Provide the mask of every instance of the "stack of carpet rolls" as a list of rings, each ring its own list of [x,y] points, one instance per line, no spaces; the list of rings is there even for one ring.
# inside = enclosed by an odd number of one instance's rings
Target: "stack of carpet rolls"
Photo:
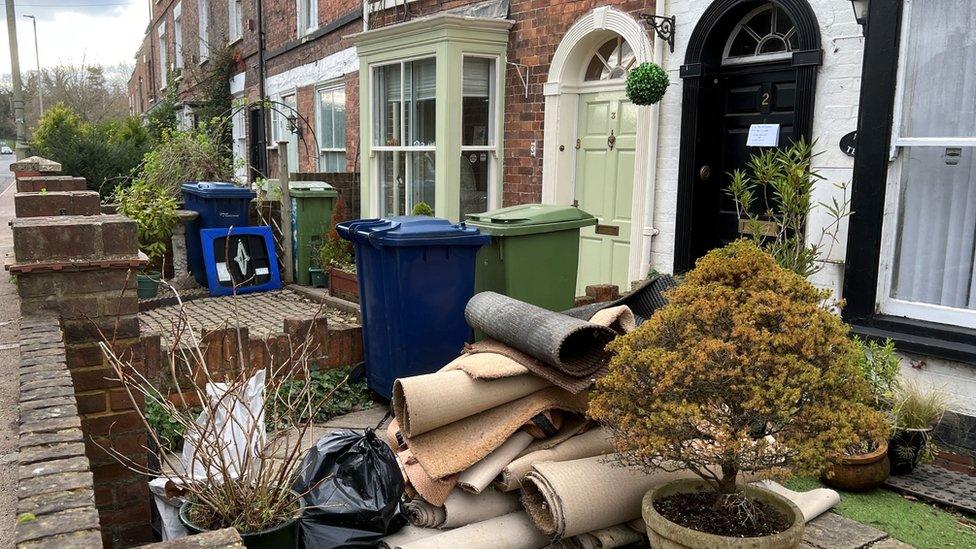
[[[607,432],[585,418],[588,389],[605,370],[609,359],[607,343],[636,327],[634,315],[625,304],[592,311],[588,320],[549,311],[488,291],[472,298],[465,312],[469,324],[487,338],[466,347],[462,355],[434,373],[398,379],[393,388],[392,405],[395,417],[387,431],[388,441],[397,453],[406,481],[408,500],[403,507],[411,525],[383,541],[382,546],[407,549],[450,547],[543,547],[558,539],[566,547],[615,547],[632,543],[644,534],[627,523],[640,523],[640,499],[650,486],[646,479],[658,477],[615,465]]]
[[[545,547],[600,549],[626,546],[646,540],[641,512],[642,495],[657,484],[692,476],[686,472],[646,472],[622,465],[605,429],[586,419],[587,393],[598,376],[604,374],[610,357],[605,347],[616,337],[632,330],[664,302],[660,292],[674,285],[671,279],[652,281],[645,286],[651,290],[608,305],[555,313],[489,291],[473,296],[466,309],[467,323],[488,338],[466,347],[462,355],[434,373],[398,379],[394,385],[392,403],[394,418],[387,431],[389,445],[396,451],[406,483],[407,498],[404,509],[410,525],[381,541],[380,546],[390,549],[453,549],[459,547],[526,549]],[[836,492],[828,494],[811,493],[810,505],[821,512],[836,503]],[[637,317],[627,304],[640,308]]]

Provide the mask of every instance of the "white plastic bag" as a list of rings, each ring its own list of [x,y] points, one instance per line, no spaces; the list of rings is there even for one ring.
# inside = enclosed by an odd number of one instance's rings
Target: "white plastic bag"
[[[198,426],[195,432],[186,432],[181,459],[184,468],[194,479],[216,481],[221,480],[225,469],[231,478],[239,478],[246,460],[252,468],[258,466],[257,459],[265,441],[264,408],[265,370],[260,370],[251,377],[243,388],[243,394],[228,394],[228,383],[208,383],[205,390],[208,403],[195,422]]]
[[[178,498],[169,498],[166,494],[166,484],[173,480],[164,477],[160,477],[149,482],[149,486],[157,509],[159,513],[161,521],[161,533],[163,541],[172,540],[182,538],[187,536],[188,532],[179,519],[179,511],[183,501]]]

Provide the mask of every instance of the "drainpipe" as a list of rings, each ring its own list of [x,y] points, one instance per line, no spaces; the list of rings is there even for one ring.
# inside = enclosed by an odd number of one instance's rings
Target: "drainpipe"
[[[653,131],[650,137],[651,153],[649,163],[650,175],[647,179],[645,193],[645,202],[642,233],[644,243],[641,247],[641,256],[640,263],[642,276],[646,276],[650,270],[651,248],[653,237],[659,234],[659,229],[654,226],[654,193],[657,180],[658,165],[661,103],[657,103],[651,110],[651,127]],[[664,51],[666,44],[656,33],[652,32],[654,38],[653,49],[653,62],[664,67]],[[655,15],[664,16],[666,12],[665,5],[667,0],[657,0],[655,4]]]
[[[268,112],[263,103],[266,99],[265,42],[265,37],[263,21],[263,0],[257,0],[258,60],[258,79],[260,100],[262,103],[261,111],[263,127],[263,136],[261,145],[261,153],[263,156],[263,167],[266,177],[269,170],[267,146],[270,133],[270,126]]]

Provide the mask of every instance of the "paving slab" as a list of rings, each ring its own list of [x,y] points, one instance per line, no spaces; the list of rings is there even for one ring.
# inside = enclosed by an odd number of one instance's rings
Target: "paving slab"
[[[886,533],[870,526],[848,519],[832,512],[827,512],[807,524],[804,533],[802,548],[807,549],[858,549],[871,546],[875,543],[888,537]]]
[[[889,487],[901,492],[915,497],[958,509],[976,515],[976,477],[971,476],[930,465],[921,465],[912,473],[908,475],[893,475],[884,483]]]

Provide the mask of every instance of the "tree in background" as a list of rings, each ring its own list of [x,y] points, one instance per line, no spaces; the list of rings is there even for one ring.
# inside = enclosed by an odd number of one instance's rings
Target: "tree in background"
[[[50,106],[61,103],[69,107],[83,120],[93,123],[121,119],[129,115],[128,94],[126,79],[132,68],[122,65],[115,67],[83,64],[77,65],[62,64],[51,68],[42,68],[41,72],[31,71],[25,81],[25,115],[28,128],[36,127],[41,117],[37,95],[39,89],[43,92],[45,105]]]
[[[0,139],[13,141],[16,137],[16,131],[12,108],[12,92],[8,87],[0,88]]]
[[[99,191],[103,197],[111,194],[116,187],[127,182],[151,146],[149,134],[136,117],[126,116],[93,122],[85,119],[65,103],[58,103],[48,109],[34,130],[31,145],[33,153],[61,163],[64,173],[85,177],[90,188]]]

